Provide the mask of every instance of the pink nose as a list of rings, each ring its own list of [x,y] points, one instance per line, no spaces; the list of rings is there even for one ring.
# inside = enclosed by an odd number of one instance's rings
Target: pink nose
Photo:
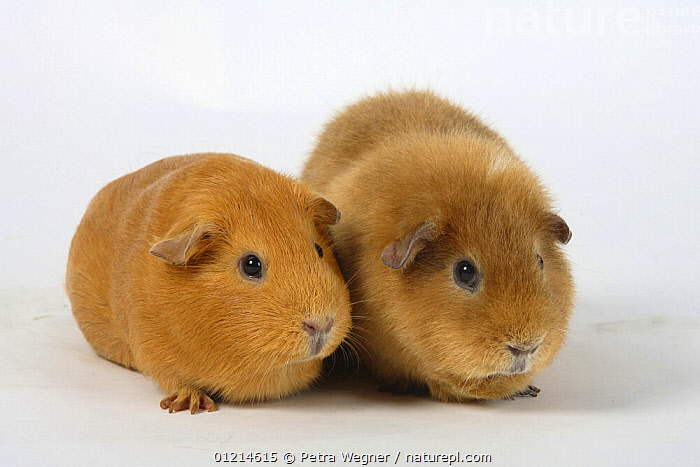
[[[310,319],[303,322],[302,325],[303,328],[309,335],[314,336],[320,333],[328,333],[331,329],[334,323],[334,318],[326,318],[325,322],[321,320],[315,319]]]

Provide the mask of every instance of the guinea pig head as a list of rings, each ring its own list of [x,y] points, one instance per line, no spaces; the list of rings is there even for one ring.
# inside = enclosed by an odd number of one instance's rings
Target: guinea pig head
[[[227,186],[218,187],[214,196],[198,194],[183,202],[193,207],[180,219],[175,219],[164,238],[153,245],[149,252],[160,260],[160,297],[164,307],[163,319],[171,320],[170,333],[191,357],[192,365],[200,365],[202,374],[214,379],[219,375],[269,375],[276,372],[293,375],[295,367],[304,370],[319,367],[321,359],[331,353],[345,337],[350,327],[349,295],[331,250],[327,226],[338,221],[340,214],[330,202],[306,192],[301,185],[289,185],[284,190],[265,188],[250,189],[244,196]]]
[[[497,379],[530,377],[548,366],[563,343],[572,304],[573,286],[567,262],[560,247],[571,239],[571,233],[565,221],[551,211],[546,194],[530,188],[518,190],[516,180],[511,180],[503,179],[492,181],[502,186],[474,186],[462,193],[452,193],[447,208],[439,209],[427,217],[406,225],[399,237],[385,246],[380,258],[385,266],[396,270],[387,286],[396,298],[393,305],[394,312],[385,314],[383,326],[392,331],[417,364],[420,379],[437,382],[455,397],[496,398],[510,396],[506,388],[504,394],[479,392],[480,383]]]

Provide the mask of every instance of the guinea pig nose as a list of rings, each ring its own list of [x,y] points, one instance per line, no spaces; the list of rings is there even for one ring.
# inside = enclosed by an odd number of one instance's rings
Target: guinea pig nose
[[[520,356],[524,356],[535,352],[539,346],[539,344],[529,347],[519,346],[507,345],[508,350],[516,357]]]
[[[325,319],[325,322],[321,320],[317,319],[310,319],[303,322],[302,325],[303,329],[310,335],[313,336],[320,333],[326,333],[330,331],[334,323],[334,319],[329,317]]]

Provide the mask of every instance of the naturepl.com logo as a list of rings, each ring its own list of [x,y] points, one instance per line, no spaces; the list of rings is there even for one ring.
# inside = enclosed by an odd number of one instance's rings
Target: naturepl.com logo
[[[690,7],[657,7],[649,8],[627,7],[623,8],[603,7],[599,8],[589,7],[564,6],[554,3],[550,3],[542,7],[501,7],[484,10],[484,25],[487,35],[513,35],[532,36],[541,35],[564,36],[604,36],[609,34],[659,36],[700,36],[700,6]]]

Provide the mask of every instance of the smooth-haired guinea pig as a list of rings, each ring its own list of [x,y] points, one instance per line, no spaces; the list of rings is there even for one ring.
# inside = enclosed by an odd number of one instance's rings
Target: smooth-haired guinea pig
[[[306,165],[301,179],[343,211],[343,219],[331,229],[337,260],[350,288],[354,321],[365,361],[379,378],[397,391],[426,390],[439,400],[501,399],[519,395],[536,395],[539,389],[531,385],[532,378],[550,364],[563,343],[573,303],[573,282],[568,263],[560,247],[570,240],[570,231],[563,219],[553,212],[552,202],[540,180],[514,153],[502,137],[463,109],[429,92],[412,91],[383,93],[347,107],[326,125]]]
[[[111,182],[93,198],[72,240],[67,269],[66,288],[77,323],[90,344],[102,357],[150,376],[170,395],[161,401],[161,407],[171,411],[214,409],[213,397],[230,403],[278,398],[307,387],[319,376],[322,358],[330,354],[346,336],[351,323],[349,295],[329,244],[328,226],[337,222],[340,214],[332,203],[314,194],[302,184],[247,159],[229,154],[198,154],[163,159]]]

